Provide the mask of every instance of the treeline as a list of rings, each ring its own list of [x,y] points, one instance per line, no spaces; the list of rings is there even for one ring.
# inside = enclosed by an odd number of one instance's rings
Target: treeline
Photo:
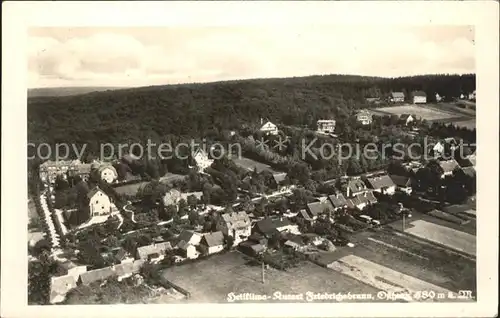
[[[355,109],[366,107],[365,98],[382,96],[394,91],[425,90],[431,100],[437,91],[441,95],[458,97],[462,93],[472,92],[475,88],[475,75],[443,75],[421,76],[388,79],[382,78],[334,75],[283,79],[267,79],[148,87],[91,93],[77,96],[28,98],[28,139],[32,142],[87,144],[92,149],[103,143],[130,143],[144,141],[148,139],[161,141],[171,138],[205,136],[216,130],[241,128],[250,125],[258,125],[261,118],[289,125],[313,125],[317,119],[332,117],[341,123],[349,118]]]

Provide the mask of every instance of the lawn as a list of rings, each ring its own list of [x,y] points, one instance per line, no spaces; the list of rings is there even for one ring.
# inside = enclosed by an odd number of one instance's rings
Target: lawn
[[[470,120],[460,121],[452,123],[455,124],[453,125],[460,127],[464,127],[468,129],[475,129],[476,127],[476,119],[472,119]]]
[[[346,292],[357,293],[369,293],[376,294],[378,290],[354,279],[331,270],[306,261],[286,271],[280,271],[271,267],[265,270],[265,283],[262,283],[262,267],[258,264],[252,264],[246,256],[237,252],[229,252],[224,254],[216,255],[204,260],[197,262],[169,268],[163,271],[164,277],[172,282],[189,291],[191,295],[190,302],[208,302],[225,303],[229,293],[248,293],[272,295],[278,291],[289,294],[304,293],[309,291],[323,293]]]
[[[375,112],[379,111],[384,113],[388,113],[394,115],[411,114],[415,114],[419,118],[430,120],[437,120],[450,118],[457,117],[457,114],[453,114],[447,111],[440,111],[436,109],[423,106],[411,105],[405,105],[401,106],[392,106],[388,107],[378,108],[374,110]]]
[[[248,170],[253,170],[255,167],[259,173],[260,172],[266,170],[271,171],[269,172],[275,173],[276,171],[272,169],[272,167],[268,165],[245,157],[241,157],[239,158],[232,158],[236,165]]]

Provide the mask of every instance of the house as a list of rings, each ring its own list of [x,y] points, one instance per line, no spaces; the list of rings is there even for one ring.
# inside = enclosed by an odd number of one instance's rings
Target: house
[[[72,289],[77,287],[77,279],[70,275],[59,276],[51,277],[50,286],[50,298],[49,300],[51,304],[55,304],[64,301],[67,293]]]
[[[239,244],[238,248],[244,253],[251,256],[255,256],[259,255],[265,251],[266,249],[266,245],[265,245],[251,241],[245,241],[240,244]]]
[[[123,263],[130,262],[134,261],[134,258],[130,257],[128,252],[124,249],[120,247],[121,248],[117,248],[112,251],[114,260],[117,263]]]
[[[458,146],[458,142],[453,138],[451,137],[449,138],[445,138],[439,141],[434,145],[432,149],[434,157],[437,158],[444,156],[445,154],[453,152]]]
[[[423,91],[414,91],[412,94],[412,100],[413,104],[425,104],[427,101],[426,97],[426,93]]]
[[[380,175],[382,176],[368,177],[366,179],[366,183],[369,188],[376,192],[382,193],[388,195],[393,195],[395,191],[396,187],[396,186],[392,180],[388,175]]]
[[[112,204],[110,199],[108,195],[97,186],[96,186],[87,193],[87,197],[89,201],[88,205],[91,217],[111,214],[113,212],[112,208]]]
[[[218,231],[219,232],[208,233],[204,234],[200,242],[200,245],[207,247],[208,253],[209,254],[217,253],[223,250],[224,248],[224,236],[222,232]]]
[[[195,246],[187,242],[182,240],[177,245],[183,257],[190,259],[195,259],[199,256],[199,252],[197,251]]]
[[[390,101],[394,103],[398,103],[406,101],[405,100],[405,96],[403,92],[391,92]]]
[[[373,120],[373,116],[370,112],[366,110],[361,110],[363,111],[359,111],[356,116],[357,121],[361,123],[363,125],[369,125],[371,124]]]
[[[307,204],[307,208],[306,210],[309,218],[313,220],[314,221],[320,216],[326,213],[335,211],[333,205],[328,201],[324,201],[322,202],[314,202]]]
[[[267,135],[278,135],[278,127],[274,124],[269,121],[267,122],[261,126],[260,131],[266,134]]]
[[[60,262],[59,261],[58,266],[64,274],[70,276],[74,277],[76,281],[81,274],[87,271],[87,265],[78,265],[73,262],[69,260],[65,260],[67,261]]]
[[[67,176],[68,172],[74,169],[78,165],[83,164],[78,160],[71,160],[67,161],[63,160],[57,160],[55,161],[49,160],[42,163],[39,167],[39,175],[42,182],[51,184],[55,182],[57,176],[59,175],[63,176]]]
[[[466,157],[466,161],[467,159],[474,168],[476,165],[476,157],[475,153],[473,154],[472,154]]]
[[[360,210],[362,210],[367,206],[373,204],[377,202],[377,199],[374,197],[373,192],[369,191],[362,193],[356,195],[348,200],[348,207],[351,208],[356,208]]]
[[[191,231],[185,230],[177,237],[177,241],[179,242],[183,241],[188,244],[194,245],[198,245],[200,243],[202,236],[198,233]]]
[[[151,261],[152,262],[157,262],[163,259],[167,251],[171,251],[173,248],[170,242],[163,242],[161,243],[156,243],[140,247],[137,248],[136,252],[136,256],[138,259]]]
[[[136,273],[140,272],[141,267],[143,266],[144,262],[143,260],[135,260],[137,261],[115,265],[111,267],[113,271],[115,276],[117,277],[118,281],[120,281],[126,278],[130,277]]]
[[[251,235],[251,221],[248,214],[242,210],[241,212],[223,213],[220,217],[217,223],[217,229],[226,235],[233,237],[235,246],[239,243],[247,238]]]
[[[102,268],[89,271],[86,272],[81,274],[79,278],[79,283],[85,285],[90,285],[91,283],[104,280],[114,276],[115,274],[112,268],[113,267],[104,267],[106,268]]]
[[[348,181],[346,188],[346,196],[347,198],[352,197],[365,192],[368,190],[366,184],[359,178],[353,178]]]
[[[318,120],[317,123],[317,132],[326,134],[330,134],[334,133],[336,124],[336,121],[334,120]]]
[[[399,118],[401,122],[402,122],[407,126],[413,122],[414,122],[416,118],[410,114],[401,114]]]
[[[448,160],[440,161],[439,164],[443,171],[441,178],[443,178],[447,176],[452,175],[454,170],[458,168],[459,170],[460,168],[460,166],[456,160],[452,159],[450,160]]]
[[[347,207],[347,201],[343,194],[341,193],[336,193],[338,194],[333,194],[328,197],[333,207],[333,210],[336,211]]]
[[[323,243],[323,239],[318,234],[312,233],[305,233],[304,235],[303,233],[304,240],[310,244],[317,246],[321,245]]]
[[[409,176],[391,175],[390,177],[395,185],[397,190],[410,194],[412,193],[412,181],[410,177]]]
[[[267,246],[268,241],[267,238],[262,235],[262,234],[255,232],[248,237],[248,241],[249,241],[260,244],[264,246]]]
[[[444,98],[441,96],[440,96],[437,92],[435,96],[436,102],[442,102],[440,101]]]
[[[468,166],[470,167],[466,167],[462,168],[462,169],[465,174],[466,175],[472,178],[476,178],[476,170],[474,166]]]
[[[292,235],[294,236],[288,236],[286,237],[287,239],[284,244],[284,248],[287,248],[294,251],[298,251],[303,250],[306,246],[306,245],[301,237],[296,235]]]
[[[476,90],[473,91],[473,92],[468,95],[468,99],[470,100],[474,100],[475,102],[476,98]]]
[[[192,196],[196,197],[197,200],[201,200],[203,195],[203,192],[179,192],[181,191],[175,189],[171,189],[170,191],[165,194],[163,198],[163,202],[165,206],[172,205],[178,205],[183,198],[186,202],[188,198],[188,197]]]
[[[380,103],[380,97],[368,97],[364,99],[369,103],[373,103],[377,104]]]
[[[204,172],[203,171],[211,166],[213,162],[213,160],[209,158],[208,154],[202,148],[198,148],[195,152],[192,153],[192,157],[196,164],[200,172]]]
[[[99,177],[103,180],[108,183],[112,183],[116,181],[118,177],[118,175],[116,169],[110,164],[101,164],[97,170]]]
[[[73,178],[77,176],[80,177],[81,180],[88,181],[90,174],[91,170],[91,166],[90,164],[82,163],[77,162],[79,161],[74,161],[69,167],[68,172],[68,176]]]
[[[267,237],[271,236],[276,232],[288,232],[298,234],[300,233],[296,224],[291,223],[288,219],[284,218],[274,219],[270,218],[266,218],[262,220],[257,222],[254,227],[255,231]]]

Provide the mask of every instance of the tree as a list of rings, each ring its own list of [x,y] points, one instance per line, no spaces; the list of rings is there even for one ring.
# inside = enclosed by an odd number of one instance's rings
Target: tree
[[[188,218],[192,226],[196,226],[199,225],[199,216],[197,212],[193,211],[191,213],[190,211]]]
[[[194,195],[189,195],[187,198],[187,205],[193,209],[196,208],[198,201],[197,197]]]

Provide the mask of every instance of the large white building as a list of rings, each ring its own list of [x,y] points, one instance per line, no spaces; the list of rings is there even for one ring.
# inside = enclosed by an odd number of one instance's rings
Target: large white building
[[[110,199],[108,195],[101,190],[98,185],[88,192],[87,196],[89,200],[89,205],[90,217],[98,216],[107,215],[112,213],[112,204]]]
[[[317,131],[321,133],[328,134],[334,133],[336,125],[336,121],[334,120],[318,120],[317,123]]]
[[[427,102],[426,93],[423,91],[414,91],[412,94],[412,98],[413,104],[424,104]]]

